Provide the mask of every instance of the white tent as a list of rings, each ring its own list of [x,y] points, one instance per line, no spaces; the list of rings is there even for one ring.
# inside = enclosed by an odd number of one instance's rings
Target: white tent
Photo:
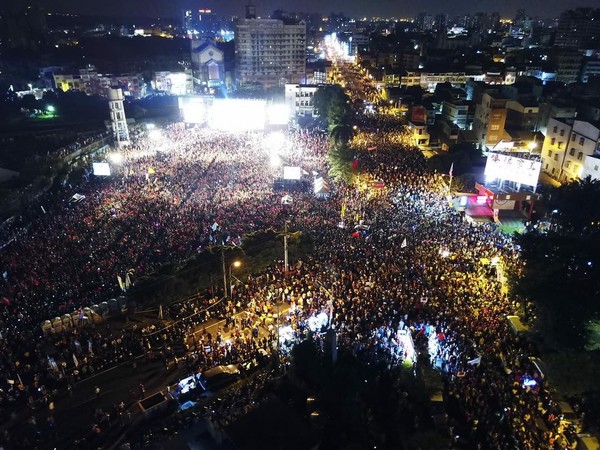
[[[315,196],[324,198],[328,197],[330,193],[330,189],[329,184],[321,177],[319,177],[314,179],[314,192]]]

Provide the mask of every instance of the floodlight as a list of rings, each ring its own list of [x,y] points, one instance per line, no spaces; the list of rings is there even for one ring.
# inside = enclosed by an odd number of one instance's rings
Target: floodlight
[[[270,165],[273,167],[279,167],[281,164],[281,158],[276,154],[272,154],[270,157]]]
[[[119,164],[123,163],[124,157],[121,153],[113,153],[108,156],[108,157],[112,163]]]
[[[161,138],[162,136],[162,134],[160,130],[156,129],[151,129],[148,134],[149,138],[153,140],[157,140]]]

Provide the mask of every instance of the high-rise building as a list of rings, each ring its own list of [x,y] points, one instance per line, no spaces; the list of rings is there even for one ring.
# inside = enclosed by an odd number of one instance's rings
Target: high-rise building
[[[575,8],[577,9],[564,11],[561,15],[559,21],[555,41],[555,45],[559,47],[570,47],[579,49],[590,48],[600,48],[600,8]]]
[[[235,49],[236,79],[238,84],[259,83],[266,87],[273,86],[282,86],[288,83],[300,83],[305,79],[306,63],[306,24],[302,21],[295,22],[273,19],[258,19],[253,11],[247,11],[247,18],[238,20],[235,26]]]

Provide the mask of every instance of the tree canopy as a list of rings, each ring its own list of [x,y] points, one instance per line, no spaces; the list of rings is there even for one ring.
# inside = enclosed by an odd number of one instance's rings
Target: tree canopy
[[[517,237],[525,263],[524,271],[514,280],[516,292],[532,300],[536,307],[537,318],[535,327],[546,344],[553,348],[583,349],[588,345],[592,330],[591,323],[600,317],[600,206],[600,182],[589,179],[571,182],[551,191],[549,205],[551,211],[549,231],[534,230]]]

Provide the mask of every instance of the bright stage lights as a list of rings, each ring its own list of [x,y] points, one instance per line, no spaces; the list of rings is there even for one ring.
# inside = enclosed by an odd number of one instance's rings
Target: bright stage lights
[[[281,158],[276,154],[271,154],[270,159],[270,163],[271,167],[279,167],[281,164]]]
[[[274,125],[287,125],[289,120],[289,112],[288,107],[284,104],[274,104],[267,107],[267,115],[269,124]]]
[[[162,133],[160,130],[156,129],[151,129],[148,134],[149,138],[153,140],[157,140],[161,138],[162,137]]]
[[[108,156],[108,157],[110,161],[116,164],[120,164],[123,162],[124,158],[124,156],[120,153],[113,153]]]
[[[266,119],[266,102],[261,100],[229,99],[215,99],[210,109],[209,120],[209,126],[214,129],[233,132],[237,131],[264,130]]]

